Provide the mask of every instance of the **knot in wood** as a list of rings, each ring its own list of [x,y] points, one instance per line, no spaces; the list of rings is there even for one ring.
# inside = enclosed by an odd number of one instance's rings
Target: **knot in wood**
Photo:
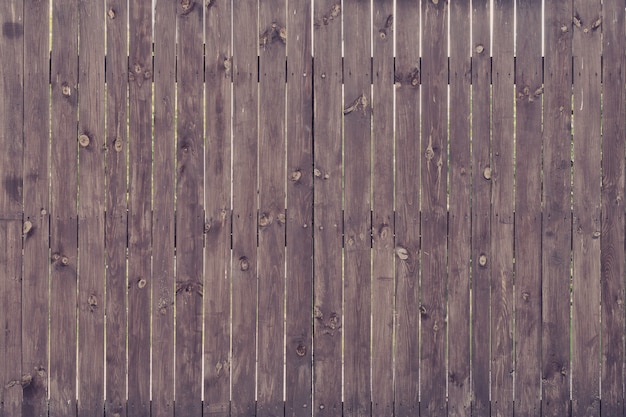
[[[112,20],[116,18],[116,11],[112,8],[110,8],[107,13],[108,17]]]
[[[40,213],[42,216],[43,216],[47,215],[47,210],[43,209],[42,209]]]
[[[481,267],[485,267],[487,263],[487,256],[485,254],[481,254],[479,257],[479,258],[478,262]]]
[[[439,3],[439,0],[432,0],[432,3],[436,5]]]
[[[322,175],[321,171],[317,168],[315,168],[314,171],[314,176],[319,178],[319,177],[323,176]]]
[[[55,252],[52,256],[52,261],[55,262],[59,260],[61,256],[60,254],[56,253]]]
[[[183,11],[188,11],[192,6],[191,1],[189,0],[181,0],[181,6]]]
[[[425,152],[425,158],[429,161],[433,159],[435,154],[434,155],[434,151],[431,145],[428,145]]]
[[[30,220],[26,220],[23,225],[23,234],[26,235],[32,230],[33,225],[31,221]]]
[[[286,218],[284,213],[279,213],[276,218],[278,223],[281,224],[285,224],[286,222]]]
[[[123,148],[123,144],[121,140],[119,138],[114,140],[114,150],[117,152],[121,152]]]
[[[567,25],[563,24],[561,27],[561,32],[565,33],[568,32],[568,28]]]
[[[34,377],[30,374],[23,374],[21,378],[21,384],[22,388],[26,388],[31,385],[33,378]]]
[[[140,64],[136,63],[134,67],[134,70],[136,74],[140,74],[142,71],[142,66]]]
[[[139,278],[141,279],[138,279],[137,284],[138,288],[141,289],[145,288],[147,284],[147,280],[143,278]]]
[[[79,145],[84,148],[88,147],[90,143],[90,139],[88,135],[86,134],[81,134],[78,139]]]
[[[481,54],[483,53],[485,49],[483,45],[482,44],[478,44],[475,48],[475,52],[479,54]]]
[[[69,258],[65,256],[63,256],[61,260],[62,265],[66,266],[69,265]]]
[[[239,260],[240,271],[248,271],[250,267],[249,261],[247,257],[241,257]]]
[[[386,40],[387,34],[385,29],[384,29],[380,29],[379,32],[379,37],[384,40],[385,38]]]
[[[302,174],[300,170],[295,170],[297,171],[292,172],[290,176],[290,181],[295,182],[299,181],[302,176]]]
[[[302,357],[303,357],[306,355],[307,349],[304,345],[300,343],[296,348],[296,352],[297,356]]]
[[[409,257],[409,252],[404,248],[399,246],[394,249],[395,253],[401,261],[402,260],[407,260]]]
[[[601,236],[601,232],[599,231],[594,231],[592,237],[593,239],[597,239]]]
[[[62,92],[63,96],[68,97],[72,96],[71,95],[71,89],[69,85],[67,84],[63,84],[62,87]]]
[[[87,302],[92,310],[96,307],[98,306],[98,302],[97,297],[93,294],[91,294],[88,298]]]
[[[492,176],[492,171],[490,167],[486,167],[483,172],[483,176],[486,180],[490,180]]]
[[[259,219],[259,224],[261,227],[265,227],[269,226],[272,222],[272,218],[270,214],[266,213],[262,213],[262,214]]]
[[[530,297],[530,293],[526,291],[525,290],[522,294],[522,299],[527,302],[528,301]]]

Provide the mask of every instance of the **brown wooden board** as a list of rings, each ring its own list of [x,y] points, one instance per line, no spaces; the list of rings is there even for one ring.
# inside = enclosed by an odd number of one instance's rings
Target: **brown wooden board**
[[[543,199],[544,203],[542,225],[542,392],[542,415],[547,416],[569,415],[570,341],[569,337],[570,317],[571,215],[570,201],[571,195],[571,70],[572,2],[547,2],[545,9],[545,47],[543,139]]]
[[[472,252],[471,286],[472,296],[472,383],[473,395],[472,416],[488,416],[490,412],[490,283],[492,265],[490,240],[491,234],[491,221],[490,204],[491,200],[490,104],[490,84],[492,79],[490,41],[490,5],[488,0],[473,1],[472,24],[472,43],[471,47],[472,63],[472,128],[471,136],[472,144],[472,197],[471,203],[472,217],[472,240],[471,244]]]
[[[128,16],[127,3],[123,0],[108,0],[106,6],[107,55],[106,60],[106,153],[105,162],[106,206],[105,229],[106,271],[106,304],[105,308],[106,322],[106,358],[105,367],[106,379],[105,408],[107,417],[117,414],[121,417],[126,416],[126,353],[127,308],[126,299],[127,290],[126,275],[127,222],[127,115],[128,62],[127,57],[127,20]]]
[[[78,130],[79,158],[79,170],[78,243],[79,247],[78,262],[78,382],[77,415],[86,417],[101,414],[104,407],[104,310],[105,293],[104,211],[105,195],[104,191],[105,121],[104,61],[105,33],[104,9],[101,4],[81,2],[79,6],[79,87],[78,94],[79,116]]]
[[[175,200],[175,168],[176,148],[174,126],[175,128],[176,32],[176,2],[158,0],[155,5],[154,12],[154,75],[153,198],[152,249],[153,260],[152,311],[152,403],[151,413],[153,417],[172,417],[174,413],[174,306],[175,284],[174,266]]]
[[[421,145],[420,149],[421,165],[421,274],[420,311],[421,329],[420,342],[420,415],[431,416],[446,414],[446,314],[447,252],[447,224],[448,216],[447,207],[448,187],[447,174],[448,170],[447,127],[448,64],[447,59],[448,1],[434,2],[423,2],[421,11],[423,48],[421,65],[422,97]]]
[[[395,384],[395,405],[394,415],[399,416],[415,416],[419,411],[419,319],[420,315],[419,302],[420,173],[421,155],[419,139],[420,123],[419,93],[421,80],[419,50],[419,34],[414,31],[419,25],[419,7],[415,1],[402,0],[397,2],[394,23],[396,38],[396,59],[394,76],[396,92],[396,148],[395,199],[396,215],[395,219],[396,241],[395,247],[396,263]]]
[[[334,0],[315,1],[313,10],[314,38],[314,151],[314,301],[313,384],[314,416],[335,416],[342,413],[342,338],[343,334],[342,283],[342,235],[343,231],[342,214],[342,100],[341,95],[342,73],[341,42],[342,10],[340,1]]]
[[[77,245],[77,205],[78,143],[77,120],[78,90],[78,10],[75,5],[68,2],[53,2],[52,14],[51,93],[52,106],[51,111],[51,174],[50,245],[51,249],[50,320],[49,411],[51,415],[76,415],[76,335]]]
[[[2,151],[0,158],[0,239],[3,248],[0,258],[0,358],[0,416],[20,416],[22,411],[23,394],[22,365],[22,310],[21,306],[22,290],[22,232],[28,220],[23,218],[24,132],[23,122],[24,108],[24,46],[23,5],[17,1],[8,1],[0,5],[0,14],[3,20],[0,41],[0,55],[4,58],[0,64],[2,75],[0,86],[2,97],[0,101],[0,144]],[[25,312],[25,320],[29,319],[28,312]]]
[[[232,245],[232,324],[232,416],[255,415],[256,349],[257,276],[257,146],[258,98],[258,34],[257,25],[258,1],[241,2],[233,11],[233,104],[233,177],[232,190],[233,194]]]
[[[258,329],[257,378],[257,416],[276,416],[284,414],[283,393],[284,332],[285,270],[285,106],[286,75],[285,71],[286,49],[286,0],[260,0],[259,5],[259,132],[258,145],[259,193],[258,232]]]
[[[450,417],[465,416],[470,414],[471,399],[470,380],[470,306],[471,206],[470,201],[471,179],[470,129],[470,86],[471,80],[470,39],[470,2],[454,2],[450,3],[450,20],[455,23],[450,26],[450,47],[449,82],[450,86],[449,111],[449,181],[448,270],[448,413]]]
[[[151,253],[151,223],[152,121],[152,22],[151,5],[146,2],[131,2],[129,10],[130,52],[128,61],[129,99],[129,131],[128,242],[128,397],[128,416],[148,416],[150,412],[150,331]]]
[[[231,2],[225,2],[210,2],[205,14],[206,57],[205,66],[206,121],[205,176],[205,266],[204,297],[205,319],[204,415],[214,417],[229,417],[230,407],[230,275],[231,223],[231,111],[232,50],[231,43]]]
[[[202,336],[203,332],[202,311],[203,284],[204,180],[203,71],[204,61],[203,52],[203,8],[196,2],[182,1],[178,7],[177,14],[178,18],[177,95],[176,238],[176,358],[175,416],[202,416],[201,394],[202,384]]]
[[[287,169],[287,217],[286,230],[287,248],[286,271],[286,328],[285,417],[311,416],[312,398],[312,297],[313,243],[312,239],[313,193],[312,151],[313,119],[313,75],[311,41],[311,8],[309,0],[289,0],[288,4],[287,23],[287,52],[288,56],[287,79],[287,119],[286,124],[288,141],[286,145]]]
[[[370,365],[371,351],[371,183],[370,175],[371,169],[371,29],[370,22],[371,16],[370,3],[353,0],[346,0],[343,5],[344,61],[344,100],[343,104],[344,124],[344,269],[344,353],[343,416],[362,416],[371,414],[371,369]]]
[[[514,375],[513,316],[514,310],[513,293],[514,229],[514,216],[515,204],[514,171],[515,167],[514,156],[514,44],[515,40],[514,25],[514,0],[495,0],[493,7],[492,94],[492,136],[491,163],[482,173],[482,181],[491,180],[492,197],[491,202],[491,233],[490,237],[491,257],[491,409],[492,415],[513,415],[513,379]],[[529,170],[540,170],[540,165],[529,167],[522,165]],[[533,297],[539,300],[534,291],[532,287]],[[531,198],[540,198],[540,192]],[[520,364],[520,368],[526,368],[527,364]],[[478,107],[477,112],[486,111]],[[529,360],[528,367],[533,367]],[[517,179],[524,182],[526,178]],[[523,344],[531,341],[523,340]]]
[[[394,278],[394,149],[393,110],[394,68],[393,51],[394,25],[393,4],[384,0],[374,0],[373,5],[373,25],[372,29],[373,51],[372,143],[372,223],[371,227],[372,239],[372,275],[371,294],[372,327],[371,331],[372,355],[371,372],[374,378],[372,385],[372,417],[387,417],[393,415],[393,327],[395,283]]]
[[[604,1],[602,7],[603,20],[602,35],[603,64],[602,71],[603,92],[602,133],[602,201],[601,240],[602,302],[602,330],[601,409],[602,415],[624,415],[623,371],[624,349],[622,342],[624,331],[624,256],[624,205],[625,169],[624,162],[626,129],[625,125],[626,115],[624,88],[617,88],[625,83],[624,72],[626,68],[626,62],[624,58],[624,38],[625,10],[624,5],[615,1]]]
[[[572,246],[573,252],[572,304],[572,417],[598,415],[600,411],[599,390],[600,360],[600,308],[596,308],[601,302],[600,289],[601,267],[600,257],[601,203],[601,106],[601,6],[600,1],[587,1],[574,0],[572,21],[573,39],[572,49],[573,61],[573,133],[574,141]]]
[[[516,132],[515,158],[516,162],[515,187],[515,328],[515,416],[535,416],[540,413],[541,349],[541,229],[541,173],[543,76],[541,39],[541,0],[517,0],[517,54],[515,78]],[[496,134],[494,131],[494,162],[500,158],[496,156]],[[495,39],[503,39],[504,34],[494,34]],[[500,217],[493,222],[493,227],[504,219]],[[508,87],[504,98],[510,99]],[[499,104],[494,103],[494,113]],[[504,187],[512,188],[512,182]],[[510,199],[512,195],[508,194],[504,197]],[[494,241],[493,245],[503,246]],[[501,370],[506,374],[506,367]]]
[[[30,376],[30,383],[23,389],[23,416],[43,417],[48,415],[47,397],[48,393],[48,349],[49,233],[49,184],[50,150],[49,133],[50,55],[49,44],[50,36],[49,9],[50,5],[48,1],[26,1],[24,5],[24,67],[28,69],[24,74],[24,182],[23,186],[24,204],[24,216],[23,243],[24,255],[22,290],[22,315],[26,318],[22,323],[22,374]]]

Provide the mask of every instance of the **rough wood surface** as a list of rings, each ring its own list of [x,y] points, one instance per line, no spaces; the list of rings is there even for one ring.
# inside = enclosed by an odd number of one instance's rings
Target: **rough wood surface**
[[[230,259],[231,239],[231,104],[232,57],[231,36],[231,2],[214,2],[205,12],[206,53],[205,68],[206,120],[205,175],[205,247],[204,292],[205,324],[204,415],[215,417],[230,416],[230,305],[231,273]]]
[[[570,343],[569,335],[570,323],[570,308],[571,226],[571,106],[572,60],[571,56],[572,34],[570,21],[572,14],[572,2],[547,2],[545,12],[545,51],[551,51],[545,56],[543,134],[544,138],[543,153],[543,198],[544,204],[542,224],[542,339],[542,416],[558,416],[569,413]]]
[[[152,146],[152,52],[151,6],[145,2],[130,2],[129,7],[130,37],[128,65],[129,95],[129,174],[128,197],[128,291],[128,415],[141,417],[150,415],[150,294],[152,286],[151,271],[151,248]]]
[[[232,416],[249,416],[255,414],[256,360],[257,267],[257,204],[258,98],[258,58],[259,32],[257,28],[257,17],[258,1],[250,1],[233,8],[233,20],[239,25],[233,34],[233,169],[232,272],[232,401]]]
[[[336,416],[342,411],[342,341],[343,334],[342,283],[342,236],[343,232],[342,211],[342,132],[341,124],[343,111],[342,104],[342,66],[341,49],[336,47],[341,41],[342,14],[341,3],[336,0],[322,0],[314,3],[313,11],[315,72],[314,85],[314,161],[313,166],[314,202],[313,206],[314,218],[314,306],[313,310],[314,328],[313,352],[314,414],[320,416]]]

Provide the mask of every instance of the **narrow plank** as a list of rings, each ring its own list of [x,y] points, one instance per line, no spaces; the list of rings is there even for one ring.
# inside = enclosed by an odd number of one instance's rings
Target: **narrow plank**
[[[313,375],[314,414],[321,416],[336,416],[342,413],[342,323],[343,319],[342,296],[342,136],[341,128],[342,108],[342,74],[341,41],[342,11],[340,2],[336,0],[322,0],[314,3],[314,57],[315,61],[314,96],[314,182],[314,323],[313,348],[314,352]]]
[[[78,93],[79,103],[78,143],[79,147],[79,172],[78,243],[79,247],[78,262],[78,382],[77,415],[86,417],[102,414],[104,407],[104,312],[103,306],[105,286],[104,210],[105,198],[104,188],[105,102],[104,80],[105,30],[104,9],[101,4],[90,2],[79,2],[79,89]]]
[[[343,25],[345,55],[344,60],[344,101],[343,105],[344,121],[344,322],[344,378],[343,391],[344,403],[343,416],[362,416],[371,414],[371,369],[370,365],[371,351],[371,200],[371,102],[371,3],[354,0],[345,0],[344,4]]]
[[[286,0],[260,0],[259,5],[259,135],[258,139],[259,189],[258,238],[258,336],[257,373],[257,416],[284,416],[283,389],[284,336],[285,244],[285,139],[285,107],[286,75],[285,71],[286,51]]]
[[[388,417],[393,415],[393,327],[395,283],[394,278],[394,164],[393,97],[394,69],[393,50],[394,28],[393,4],[383,0],[373,0],[373,25],[372,30],[373,50],[372,147],[372,248],[372,327],[371,331],[372,349],[371,373],[375,378],[371,395],[372,399],[372,417]]]
[[[514,187],[514,99],[514,51],[515,41],[514,22],[515,2],[510,0],[495,0],[493,6],[492,95],[492,136],[491,163],[483,175],[482,181],[490,178],[492,192],[490,245],[491,251],[491,414],[497,416],[513,415],[513,380],[514,372],[513,320],[514,296],[513,291],[514,267],[513,263],[514,253],[515,232],[520,230],[514,227],[516,197],[524,194],[525,190]],[[519,362],[522,374],[527,368],[532,368],[532,360],[528,364]],[[532,287],[524,291],[532,291],[533,299],[540,300]],[[523,166],[530,170],[540,169],[540,163],[531,167]],[[525,178],[517,178],[521,182],[527,184]],[[516,38],[519,45],[522,34]],[[539,193],[529,198],[541,197]],[[530,350],[535,356],[539,352]],[[523,271],[524,266],[516,265]],[[535,276],[525,278],[532,280]]]
[[[130,36],[128,66],[129,94],[129,135],[128,238],[128,378],[128,415],[141,417],[150,415],[150,327],[151,255],[151,197],[152,125],[151,121],[152,103],[152,20],[151,5],[146,2],[130,2],[129,7],[129,26]]]
[[[569,383],[570,369],[570,270],[572,233],[571,228],[571,156],[571,128],[572,34],[571,30],[572,2],[547,2],[545,6],[545,51],[550,51],[545,55],[543,138],[543,192],[544,210],[542,222],[542,389],[542,415],[547,416],[569,415],[570,409]]]
[[[107,55],[106,60],[106,155],[105,159],[106,205],[105,229],[106,269],[106,304],[105,308],[106,320],[106,360],[105,364],[106,380],[106,397],[105,408],[107,416],[126,417],[126,355],[127,303],[126,260],[127,238],[127,164],[128,150],[127,124],[128,58],[127,22],[128,16],[127,2],[122,0],[108,0],[106,6]]]
[[[153,188],[157,193],[158,198],[153,198],[152,246],[153,263],[152,310],[152,403],[151,413],[153,417],[174,417],[174,340],[174,305],[175,283],[174,263],[175,247],[175,199],[175,162],[176,148],[174,128],[175,124],[176,38],[176,3],[160,0],[155,3],[154,14],[154,133]]]
[[[515,305],[515,411],[516,416],[535,416],[540,413],[541,371],[541,290],[542,286],[541,243],[541,189],[542,111],[543,77],[541,40],[541,0],[517,0],[517,54],[515,82],[516,124],[516,139],[515,156],[516,160],[515,189]],[[506,99],[510,98],[510,89],[507,88]],[[494,38],[502,39],[503,34],[497,34]],[[512,188],[513,178],[506,187]],[[499,104],[494,102],[494,113]]]
[[[77,130],[78,80],[78,10],[75,4],[67,2],[53,2],[52,14],[51,95],[52,104],[51,149],[51,184],[50,235],[51,259],[50,272],[50,364],[49,409],[50,415],[59,415],[70,416],[76,414],[76,360],[77,334],[76,330],[77,253],[77,214],[78,134]]]
[[[24,108],[24,182],[23,186],[24,200],[24,232],[23,240],[24,258],[29,260],[23,263],[22,302],[22,315],[26,318],[22,323],[22,375],[30,375],[30,384],[24,388],[22,413],[27,416],[42,417],[49,415],[47,401],[48,393],[48,348],[49,234],[49,189],[50,147],[49,134],[50,54],[49,44],[50,38],[49,1],[24,1]]]
[[[471,11],[469,2],[454,2],[450,3],[450,21],[455,23],[450,26],[450,59],[449,82],[450,86],[449,113],[449,188],[448,261],[448,413],[450,417],[468,416],[471,411],[470,363],[470,284],[471,234],[471,204],[470,200],[471,180],[470,127],[470,88],[472,71],[470,45],[470,21]]]
[[[179,39],[177,53],[177,153],[176,186],[176,358],[175,416],[196,417],[201,415],[202,347],[203,246],[204,218],[204,127],[201,121],[203,117],[203,9],[197,2],[181,2],[177,11]]]
[[[2,76],[0,83],[2,98],[0,106],[0,144],[3,150],[0,160],[0,179],[1,183],[0,200],[0,240],[3,244],[3,252],[0,256],[0,303],[0,325],[2,330],[0,336],[0,415],[13,416],[21,416],[23,396],[22,384],[26,383],[22,378],[23,373],[22,366],[22,310],[21,306],[22,290],[22,226],[26,227],[26,218],[23,226],[24,146],[23,138],[24,92],[23,86],[24,74],[24,14],[22,1],[6,1],[0,7],[0,15],[3,19],[0,43],[0,54],[5,58],[0,65]],[[28,320],[28,315],[24,316]]]
[[[417,3],[413,1],[404,0],[396,2],[396,17],[393,22],[396,27],[396,62],[394,78],[396,90],[396,191],[395,198],[396,216],[395,220],[396,244],[394,249],[396,257],[396,295],[395,405],[394,415],[399,416],[415,416],[419,411],[419,310],[419,284],[420,186],[419,175],[421,162],[419,137],[420,125],[420,114],[419,101],[420,84],[419,33],[415,33],[415,28],[419,27],[419,18],[420,10]]]
[[[472,133],[472,221],[471,239],[472,257],[472,307],[472,381],[473,397],[472,416],[489,416],[490,410],[490,281],[492,265],[490,239],[491,237],[491,221],[490,204],[491,200],[490,151],[490,85],[492,76],[491,68],[490,33],[490,5],[488,0],[473,1],[472,22]]]
[[[623,55],[625,38],[624,26],[626,17],[624,5],[616,1],[604,1],[602,7],[603,20],[602,37],[603,65],[602,69],[603,95],[602,130],[602,199],[601,260],[602,328],[601,411],[603,415],[623,415],[624,411],[623,373],[624,369],[624,348],[622,342],[624,331],[624,263],[624,203],[625,171],[624,160],[625,148],[623,139],[626,135],[626,114],[624,89],[616,86],[623,86],[625,81],[626,62]]]
[[[312,299],[313,243],[312,239],[313,203],[312,141],[313,127],[313,67],[311,43],[311,8],[309,0],[289,0],[287,18],[287,52],[288,56],[287,89],[287,120],[286,124],[288,140],[286,146],[287,162],[287,214],[286,235],[287,243],[286,276],[286,330],[285,415],[290,417],[311,415],[312,399]]]
[[[423,44],[422,59],[422,96],[421,149],[421,238],[421,271],[420,316],[421,323],[420,348],[420,415],[429,416],[438,416],[446,413],[446,338],[447,225],[448,216],[447,209],[447,174],[448,170],[447,127],[448,64],[447,59],[448,1],[422,2],[422,40]]]
[[[601,267],[600,241],[599,236],[601,228],[601,112],[601,40],[600,1],[584,1],[574,0],[573,9],[573,97],[574,115],[573,223],[572,334],[572,417],[598,415],[600,411],[599,392],[600,360],[600,309],[591,307],[599,305],[601,300],[600,289]]]
[[[249,1],[239,7],[233,8],[233,21],[238,23],[238,29],[233,32],[233,169],[232,270],[232,403],[232,416],[249,416],[255,414],[255,385],[257,285],[257,176],[258,68],[258,36],[257,25],[258,1]]]
[[[230,407],[230,294],[231,205],[231,106],[232,102],[231,89],[232,74],[231,19],[232,8],[230,2],[211,2],[205,14],[206,58],[205,66],[206,84],[206,108],[205,189],[205,280],[204,284],[207,289],[204,293],[205,327],[204,415],[214,417],[229,417]]]

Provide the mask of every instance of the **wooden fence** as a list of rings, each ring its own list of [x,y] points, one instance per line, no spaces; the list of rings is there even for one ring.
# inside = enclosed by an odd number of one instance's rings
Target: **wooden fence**
[[[0,1],[0,57],[0,416],[467,416],[624,416],[626,83],[625,1],[619,0],[521,0],[155,0],[21,0]]]

